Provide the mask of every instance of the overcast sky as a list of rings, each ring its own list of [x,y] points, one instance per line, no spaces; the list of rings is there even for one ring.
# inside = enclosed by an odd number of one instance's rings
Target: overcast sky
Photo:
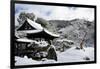
[[[28,12],[32,13],[33,12],[36,16],[44,18],[47,20],[71,20],[76,18],[85,19],[89,20],[90,21],[94,20],[94,8],[82,8],[76,7],[78,8],[74,7],[66,7],[68,6],[64,7],[56,6],[52,6],[38,5],[34,5],[30,4],[32,5],[28,4],[15,4],[15,18],[17,18],[20,12]]]

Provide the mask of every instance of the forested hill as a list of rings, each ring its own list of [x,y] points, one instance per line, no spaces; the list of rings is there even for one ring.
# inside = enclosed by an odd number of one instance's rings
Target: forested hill
[[[68,38],[66,39],[72,40],[76,42],[80,43],[83,38],[85,42],[83,42],[87,45],[85,46],[91,46],[92,45],[93,47],[94,39],[94,21],[90,21],[83,19],[74,19],[72,20],[50,20],[49,23],[53,25],[56,29],[57,31],[61,36],[61,38]],[[85,33],[86,35],[84,38]]]

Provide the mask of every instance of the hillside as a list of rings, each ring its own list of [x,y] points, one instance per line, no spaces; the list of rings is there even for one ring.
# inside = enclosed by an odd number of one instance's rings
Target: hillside
[[[72,40],[79,43],[82,39],[86,32],[87,34],[85,38],[85,44],[91,46],[88,44],[93,44],[94,42],[94,24],[93,20],[92,22],[82,19],[74,19],[69,21],[65,20],[67,21],[63,20],[50,20],[49,23],[53,25],[56,29],[57,31],[61,36],[59,37],[63,38],[67,38],[66,39]]]

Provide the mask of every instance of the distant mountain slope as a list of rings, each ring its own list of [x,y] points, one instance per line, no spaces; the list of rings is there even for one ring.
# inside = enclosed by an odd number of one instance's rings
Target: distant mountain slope
[[[93,45],[94,41],[94,21],[91,22],[87,20],[81,19],[74,19],[69,21],[65,20],[67,21],[63,20],[50,20],[49,23],[53,25],[56,29],[57,31],[61,36],[61,38],[67,38],[67,39],[75,41],[76,43],[80,43],[80,42],[83,38],[86,32],[87,34],[85,38],[85,44],[89,46]]]
[[[58,29],[56,30],[60,30],[60,29],[65,27],[69,25],[71,25],[70,21],[65,20],[67,21],[63,20],[50,20],[49,23],[53,25]]]

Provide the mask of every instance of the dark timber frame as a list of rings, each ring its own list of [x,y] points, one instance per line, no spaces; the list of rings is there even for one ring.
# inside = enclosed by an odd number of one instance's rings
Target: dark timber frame
[[[33,2],[29,1],[30,2],[26,1],[11,1],[11,15],[10,13],[11,17],[11,29],[10,27],[11,31],[11,40],[10,38],[11,42],[10,44],[11,44],[10,48],[11,46],[10,54],[11,52],[11,59],[10,57],[11,64],[10,65],[11,69],[16,68],[21,68],[34,67],[38,67],[49,66],[53,66],[66,65],[72,65],[81,64],[85,64],[96,63],[96,6],[94,5],[87,5],[73,4],[69,4],[55,3],[41,2],[35,2],[31,1]],[[14,35],[14,31],[15,27],[14,26],[15,22],[14,18],[15,19],[14,15],[15,13],[14,8],[15,10],[15,4],[30,4],[43,5],[56,6],[64,6],[75,7],[79,7],[90,8],[94,8],[94,12],[95,18],[94,16],[95,20],[94,18],[95,24],[95,28],[94,29],[95,31],[94,42],[95,40],[94,44],[95,48],[94,53],[95,58],[94,56],[94,61],[78,62],[74,62],[64,63],[60,63],[46,64],[42,64],[38,65],[40,64],[36,65],[25,65],[21,66],[23,65],[19,66],[15,66],[14,61],[14,38],[15,40]]]

